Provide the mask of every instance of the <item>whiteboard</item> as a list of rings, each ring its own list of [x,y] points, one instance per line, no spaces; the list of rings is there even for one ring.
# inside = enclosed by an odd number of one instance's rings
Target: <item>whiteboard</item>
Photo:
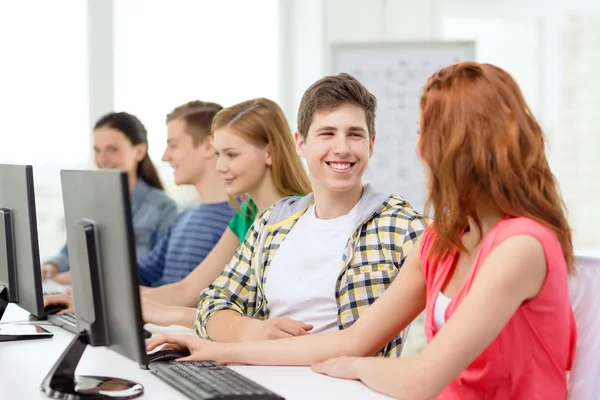
[[[415,150],[418,133],[417,125],[420,95],[427,78],[440,68],[463,61],[473,61],[475,57],[475,42],[404,42],[394,43],[332,44],[330,74],[345,72],[360,80],[377,99],[378,103],[375,122],[376,136],[374,153],[364,177],[364,183],[370,183],[378,190],[388,194],[398,194],[411,203],[416,210],[423,211],[426,194],[424,171]]]

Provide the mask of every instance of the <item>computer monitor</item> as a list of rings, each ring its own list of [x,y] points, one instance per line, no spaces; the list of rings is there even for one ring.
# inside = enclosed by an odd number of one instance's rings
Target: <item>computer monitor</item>
[[[31,165],[12,165],[0,164],[0,320],[9,303],[14,303],[36,317],[41,317],[44,313],[39,252],[33,174],[33,169]],[[32,326],[20,326],[3,324],[0,330],[0,341],[23,339],[45,338],[52,337],[51,333],[40,327]]]
[[[222,399],[247,395],[243,398],[278,400],[282,398],[254,382],[223,366],[207,362],[183,362],[173,364],[169,361],[190,354],[179,350],[162,350],[150,355],[146,354],[143,334],[137,263],[129,197],[127,174],[123,172],[105,171],[61,171],[63,198],[67,228],[67,236],[77,322],[79,332],[42,382],[42,389],[50,398],[116,398],[131,399],[144,393],[142,385],[124,379],[96,376],[75,376],[74,372],[87,345],[108,347],[139,364],[141,368],[148,369],[159,378],[192,398]]]
[[[117,378],[74,376],[75,368],[86,346],[105,346],[143,365],[147,363],[143,333],[143,323],[139,298],[138,271],[127,176],[125,172],[112,170],[94,171],[64,171],[61,175],[64,211],[67,230],[67,241],[77,322],[79,332],[42,383],[42,390],[52,398],[61,398],[98,396],[100,390],[105,397],[118,398],[137,397],[143,393],[143,387],[137,383]]]

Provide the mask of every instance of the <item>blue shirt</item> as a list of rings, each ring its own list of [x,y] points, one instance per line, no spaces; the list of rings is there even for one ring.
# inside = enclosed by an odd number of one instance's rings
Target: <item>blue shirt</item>
[[[176,202],[167,196],[165,192],[149,185],[144,181],[140,179],[136,184],[130,198],[134,232],[136,236],[136,250],[138,258],[146,255],[155,244],[168,233],[169,228],[177,217],[178,209]],[[60,271],[63,272],[70,270],[67,245],[65,244],[58,255],[46,261],[46,263],[50,263],[58,266]]]
[[[176,282],[186,277],[196,266],[200,264],[220,239],[232,218],[234,211],[227,202],[209,204],[203,204],[192,206],[182,213],[174,223],[166,236],[143,258],[138,258],[139,276],[139,284],[145,286],[154,286]]]

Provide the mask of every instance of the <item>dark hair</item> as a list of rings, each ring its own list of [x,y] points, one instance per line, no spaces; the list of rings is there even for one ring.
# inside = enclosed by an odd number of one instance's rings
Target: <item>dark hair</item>
[[[305,92],[301,100],[298,113],[298,130],[303,137],[306,138],[315,112],[323,110],[333,110],[345,104],[351,104],[364,109],[369,138],[375,134],[375,115],[377,104],[376,98],[368,90],[362,83],[352,76],[346,73],[341,73],[337,75],[325,77],[312,84]]]
[[[192,137],[194,146],[196,147],[211,135],[211,126],[215,115],[224,108],[218,103],[195,100],[179,106],[169,113],[166,118],[166,124],[176,119],[182,119],[186,125],[185,131]]]
[[[147,130],[138,118],[126,112],[112,112],[101,117],[94,126],[94,130],[104,127],[112,128],[119,131],[125,135],[133,145],[142,144],[148,145]],[[144,180],[147,184],[161,190],[165,190],[156,169],[148,154],[148,149],[146,153],[141,161],[137,164],[137,172],[138,178]]]

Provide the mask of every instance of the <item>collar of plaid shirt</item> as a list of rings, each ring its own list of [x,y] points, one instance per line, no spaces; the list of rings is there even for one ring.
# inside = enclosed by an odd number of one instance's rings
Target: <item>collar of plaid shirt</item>
[[[273,235],[277,232],[283,233],[285,237],[299,219],[314,202],[314,194],[311,193],[303,197],[288,197],[283,199],[276,204],[268,217],[266,228],[259,239],[259,249],[263,249],[268,236]],[[357,214],[356,225],[353,231],[356,233],[351,237],[349,242],[342,257],[342,261],[344,264],[343,270],[347,267],[354,249],[358,229],[378,213],[382,212],[382,205],[389,196],[383,194],[376,191],[371,185],[367,184],[364,188]],[[258,290],[263,293],[262,281],[264,269],[260,268],[260,271],[255,271],[258,283]],[[256,255],[255,263],[252,265],[262,266],[264,261],[263,258],[263,252],[258,251]],[[280,241],[275,246],[279,247]],[[257,309],[257,314],[260,310],[261,309]],[[270,259],[267,264],[270,264]]]
[[[401,198],[379,193],[366,184],[358,211],[357,225],[341,258],[342,265],[336,283],[336,297],[338,304],[338,325],[340,329],[347,329],[356,321],[361,313],[381,295],[397,275],[407,253],[426,228],[427,220]],[[257,307],[253,313],[255,318],[261,319],[268,316],[263,287],[272,257],[287,234],[314,201],[314,197],[310,194],[301,198],[287,198],[280,201],[272,210],[257,242],[259,251],[254,252],[252,264],[257,283]],[[399,336],[382,350],[382,354],[398,356],[401,350],[401,340]]]

